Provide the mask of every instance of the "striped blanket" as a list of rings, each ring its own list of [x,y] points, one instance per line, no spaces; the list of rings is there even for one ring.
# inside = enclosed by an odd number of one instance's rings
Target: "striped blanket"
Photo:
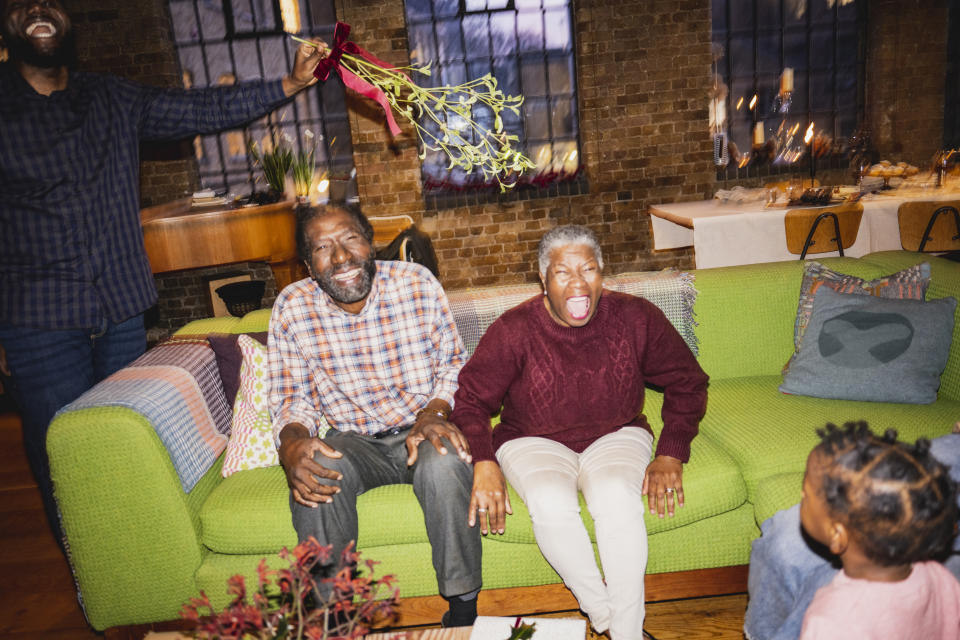
[[[99,383],[60,412],[107,406],[126,407],[144,416],[150,421],[167,450],[184,490],[188,493],[213,464],[226,446],[232,416],[221,384],[213,350],[204,337],[178,336],[151,349],[132,363]]]
[[[698,349],[693,308],[696,297],[692,274],[669,269],[658,272],[641,272],[627,273],[603,279],[605,288],[645,298],[661,309],[686,342],[696,356]],[[454,291],[448,292],[448,297],[455,322],[468,354],[472,355],[481,337],[492,322],[507,310],[542,292],[540,284],[527,284]]]

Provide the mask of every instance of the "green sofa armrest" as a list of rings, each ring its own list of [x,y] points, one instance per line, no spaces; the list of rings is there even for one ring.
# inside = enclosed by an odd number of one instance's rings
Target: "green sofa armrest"
[[[147,418],[122,406],[67,410],[52,421],[47,442],[53,482],[67,540],[69,556],[88,620],[95,629],[176,618],[182,604],[196,594],[195,575],[204,554],[199,535],[199,509],[219,480],[219,463],[209,470],[189,494],[185,494],[169,456]]]

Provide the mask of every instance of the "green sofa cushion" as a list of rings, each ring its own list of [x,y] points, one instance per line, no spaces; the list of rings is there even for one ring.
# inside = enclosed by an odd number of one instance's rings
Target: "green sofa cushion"
[[[960,401],[942,398],[930,405],[918,405],[821,399],[782,394],[776,389],[781,379],[779,375],[714,380],[711,381],[706,415],[701,423],[701,434],[716,443],[733,457],[743,474],[750,502],[756,502],[758,482],[777,473],[804,471],[807,454],[820,441],[814,430],[830,422],[841,424],[846,421],[866,420],[875,431],[897,428],[901,439],[912,441],[921,436],[931,438],[948,433],[960,414]]]
[[[286,482],[281,467],[271,467],[237,472],[224,480],[213,492],[201,510],[202,539],[205,546],[215,552],[233,554],[274,553],[284,544],[296,545],[296,536],[291,523]],[[648,532],[652,534],[685,526],[696,521],[736,509],[746,502],[746,489],[737,466],[731,458],[705,437],[693,441],[691,460],[685,467],[684,482],[686,505],[674,518],[660,518],[646,514]],[[390,485],[366,492],[359,499],[359,544],[361,548],[423,542],[427,540],[422,512],[409,485]],[[516,493],[509,489],[514,515],[508,517],[505,535],[497,537],[505,542],[535,543],[528,511]],[[593,522],[581,497],[583,518],[593,540]]]
[[[803,471],[778,474],[764,478],[758,484],[756,492],[755,513],[756,522],[760,524],[779,511],[789,508],[798,503],[802,496]]]
[[[752,505],[743,503],[739,508],[665,532],[650,535],[647,574],[744,564],[748,562],[750,541],[760,534],[755,524]],[[535,544],[519,544],[504,541],[499,535],[483,539],[483,588],[506,588],[560,583],[560,579],[544,558]],[[376,575],[395,574],[402,598],[437,594],[436,580],[431,561],[431,549],[427,542],[378,546],[360,546],[363,558],[377,561]],[[247,575],[247,584],[255,584],[255,569],[261,558],[266,557],[271,567],[283,566],[274,552],[242,555],[208,554],[196,574],[197,587],[208,594],[216,608],[227,605],[226,579],[237,573]],[[166,617],[175,617],[175,611]]]

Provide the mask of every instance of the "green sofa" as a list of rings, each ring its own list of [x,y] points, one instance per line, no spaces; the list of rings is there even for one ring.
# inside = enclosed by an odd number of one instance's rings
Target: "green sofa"
[[[751,540],[759,534],[758,522],[799,500],[801,476],[807,453],[817,441],[814,429],[826,423],[864,418],[877,427],[897,427],[905,439],[946,434],[960,415],[960,319],[956,322],[952,347],[937,402],[929,406],[825,400],[779,394],[780,371],[789,356],[803,264],[798,261],[694,271],[699,361],[711,378],[707,411],[683,477],[687,503],[674,519],[648,517],[649,547],[648,598],[742,591]],[[280,467],[243,471],[222,479],[219,460],[186,494],[164,447],[146,416],[122,405],[62,410],[51,426],[48,441],[51,469],[81,600],[91,625],[97,629],[175,619],[182,604],[202,588],[218,606],[226,603],[226,578],[234,573],[252,574],[260,557],[275,558],[280,547],[297,543],[289,516],[287,487]],[[360,497],[360,551],[381,563],[378,571],[397,574],[401,597],[424,606],[403,608],[405,622],[422,622],[440,614],[422,515],[408,486],[386,486]],[[483,539],[484,590],[480,611],[505,615],[570,607],[573,602],[537,549],[524,503],[514,494],[505,535]],[[906,252],[885,252],[859,258],[824,259],[832,269],[871,279],[928,259],[933,275],[927,299],[960,295],[960,263]],[[189,324],[180,334],[265,331],[270,311],[257,311],[241,319],[213,319]],[[661,395],[651,391],[645,413],[658,431]]]

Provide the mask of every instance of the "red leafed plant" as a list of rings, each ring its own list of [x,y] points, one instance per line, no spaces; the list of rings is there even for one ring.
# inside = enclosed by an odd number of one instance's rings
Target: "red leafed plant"
[[[364,571],[358,571],[362,561],[352,544],[343,552],[339,571],[333,577],[320,579],[321,592],[330,594],[326,596],[318,596],[318,581],[312,573],[315,566],[330,562],[331,546],[322,546],[312,537],[290,551],[285,547],[278,556],[289,563],[289,568],[269,569],[265,560],[261,560],[257,568],[258,584],[249,601],[243,575],[236,575],[227,580],[228,592],[234,599],[221,613],[215,613],[205,592],[182,607],[181,618],[197,623],[192,637],[207,640],[338,640],[359,638],[368,633],[375,623],[386,623],[395,619],[398,594],[392,574],[374,578],[375,561],[363,560]]]

